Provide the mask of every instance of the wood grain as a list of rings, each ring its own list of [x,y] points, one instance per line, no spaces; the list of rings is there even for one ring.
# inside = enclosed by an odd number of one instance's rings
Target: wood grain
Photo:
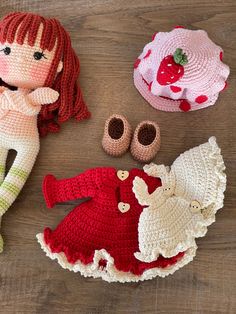
[[[236,212],[235,208],[236,198],[236,102],[236,1],[172,0],[135,0],[126,1],[120,0],[84,0],[72,1],[2,0],[0,4],[1,17],[11,11],[33,11],[45,16],[53,16],[59,19],[70,33],[74,47],[80,56],[81,64],[81,83],[86,100],[92,113],[91,120],[79,123],[72,121],[64,125],[61,134],[51,135],[41,141],[41,150],[32,174],[18,199],[4,217],[1,232],[5,240],[5,249],[0,258],[0,313],[6,314],[11,313],[81,313],[85,314],[154,313],[180,314],[199,313],[210,314],[217,313],[236,314]],[[224,209],[217,214],[217,221],[210,229],[206,237],[197,241],[199,248],[196,257],[193,262],[166,279],[159,278],[141,283],[125,284],[107,283],[100,280],[89,279],[62,269],[56,262],[49,260],[41,250],[35,239],[35,234],[43,230],[45,226],[55,227],[74,205],[70,203],[56,206],[53,210],[47,210],[43,200],[41,184],[44,175],[51,172],[59,178],[72,176],[88,168],[98,166],[113,166],[123,169],[129,169],[139,165],[133,161],[129,153],[118,159],[114,159],[104,154],[101,148],[101,138],[105,119],[112,113],[125,114],[134,128],[142,119],[153,119],[159,123],[162,131],[162,148],[155,161],[159,163],[169,164],[184,150],[204,142],[212,135],[216,136],[221,147],[227,167],[228,183]],[[206,30],[214,41],[223,47],[225,54],[224,60],[231,68],[229,87],[220,97],[215,107],[187,114],[159,112],[150,107],[134,88],[132,78],[132,65],[145,43],[149,41],[153,33],[160,30],[169,31],[173,26],[181,24],[191,29],[202,28]]]

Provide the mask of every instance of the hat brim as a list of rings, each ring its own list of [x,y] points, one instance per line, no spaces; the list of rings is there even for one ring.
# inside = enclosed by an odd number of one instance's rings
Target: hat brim
[[[137,89],[143,97],[150,105],[156,109],[163,111],[172,112],[182,112],[184,111],[180,108],[181,102],[184,100],[175,100],[169,99],[159,96],[157,96],[153,94],[149,91],[147,83],[143,80],[142,76],[136,68],[133,75],[134,79],[134,84]],[[218,94],[215,95],[210,98],[210,101],[200,104],[193,102],[188,102],[190,105],[190,109],[187,111],[193,111],[205,108],[214,105],[218,97]]]

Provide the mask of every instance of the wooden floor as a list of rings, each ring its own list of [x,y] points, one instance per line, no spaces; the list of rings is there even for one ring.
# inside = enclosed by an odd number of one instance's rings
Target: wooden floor
[[[41,141],[41,150],[32,174],[18,199],[3,218],[1,232],[5,241],[5,249],[0,258],[0,313],[38,313],[42,314],[81,313],[85,314],[146,313],[188,314],[195,313],[221,313],[232,314],[236,312],[236,140],[236,1],[205,0],[134,0],[94,0],[68,1],[6,0],[0,1],[0,11],[1,17],[11,11],[33,11],[46,16],[53,16],[59,19],[71,35],[73,45],[80,57],[81,63],[81,74],[80,79],[84,95],[92,114],[92,119],[78,124],[72,121],[64,125],[60,134],[49,136]],[[57,263],[47,258],[36,241],[35,235],[46,226],[55,227],[58,223],[73,207],[75,203],[59,205],[51,210],[46,209],[41,190],[43,176],[51,172],[59,178],[72,176],[88,168],[99,166],[114,166],[121,169],[128,169],[139,166],[128,153],[122,158],[114,159],[106,155],[101,148],[101,138],[105,119],[112,113],[120,113],[126,115],[134,128],[142,119],[153,119],[159,123],[162,131],[162,149],[154,161],[168,165],[182,152],[189,148],[204,142],[212,135],[216,136],[221,147],[227,168],[228,182],[224,208],[218,213],[216,223],[210,227],[207,236],[197,241],[199,248],[196,257],[193,262],[166,279],[159,278],[141,283],[123,284],[109,284],[100,280],[89,279],[62,269]],[[160,112],[150,107],[133,86],[132,74],[133,70],[133,62],[155,31],[170,31],[173,26],[179,24],[191,29],[204,28],[214,41],[223,47],[225,54],[224,60],[231,68],[229,87],[220,97],[216,105],[211,108],[190,113],[170,113]]]

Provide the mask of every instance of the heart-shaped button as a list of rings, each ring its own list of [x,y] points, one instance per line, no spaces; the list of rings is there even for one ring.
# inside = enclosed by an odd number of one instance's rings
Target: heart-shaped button
[[[117,177],[122,181],[126,180],[129,176],[129,172],[127,171],[122,170],[118,170],[117,173]]]
[[[118,205],[118,209],[123,213],[127,212],[130,208],[130,204],[122,202],[119,202]]]

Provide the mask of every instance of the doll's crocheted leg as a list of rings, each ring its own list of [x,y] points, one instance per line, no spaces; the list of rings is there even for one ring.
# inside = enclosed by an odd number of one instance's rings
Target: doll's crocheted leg
[[[0,147],[0,185],[3,182],[5,175],[6,162],[8,151],[9,150],[3,147]]]
[[[0,185],[3,181],[5,176],[6,160],[7,159],[8,149],[4,148],[5,147],[0,147]],[[4,244],[3,239],[0,233],[0,254],[3,250],[3,248]],[[0,227],[1,225],[2,218],[0,215]]]
[[[39,146],[38,142],[29,143],[22,141],[17,143],[17,147],[15,149],[17,150],[17,154],[12,166],[8,172],[4,180],[0,186],[0,216],[2,216],[13,203],[20,192],[26,181],[31,171],[36,159],[39,150]]]
[[[4,245],[4,242],[2,237],[0,233],[0,253],[2,253]],[[1,225],[2,217],[0,217],[0,227]]]

